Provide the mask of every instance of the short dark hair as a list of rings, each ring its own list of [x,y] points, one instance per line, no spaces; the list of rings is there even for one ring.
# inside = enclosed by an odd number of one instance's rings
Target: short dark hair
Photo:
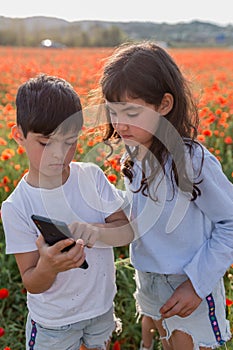
[[[28,80],[19,87],[16,98],[16,111],[17,123],[22,129],[25,138],[29,132],[40,133],[47,136],[54,132],[56,129],[61,128],[61,132],[65,132],[71,128],[80,131],[83,124],[82,106],[78,95],[70,83],[61,78],[44,74],[40,74],[35,77]]]

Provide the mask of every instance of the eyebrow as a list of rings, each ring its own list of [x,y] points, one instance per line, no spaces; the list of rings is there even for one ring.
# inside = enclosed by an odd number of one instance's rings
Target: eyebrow
[[[42,138],[47,139],[51,138],[50,137],[50,135],[38,134],[36,136],[37,140],[38,139]]]
[[[67,139],[74,139],[78,137],[78,135],[76,134],[73,135],[66,138]]]
[[[139,110],[143,108],[143,106],[139,105],[128,105],[127,106],[128,102],[115,102],[115,105],[127,105],[126,107],[121,110],[124,112],[130,110]],[[113,109],[114,105],[112,108],[110,105],[106,104],[106,107],[109,109]]]
[[[46,135],[40,134],[36,137],[46,139],[52,139],[54,138],[54,134]],[[66,140],[72,139],[76,139],[79,137],[77,136],[79,135],[75,134],[73,135],[72,135],[66,138],[64,135],[64,139]]]

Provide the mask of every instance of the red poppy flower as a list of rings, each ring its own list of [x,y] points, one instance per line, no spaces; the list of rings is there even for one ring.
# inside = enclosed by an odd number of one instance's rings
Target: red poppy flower
[[[110,174],[107,176],[109,181],[113,183],[116,183],[117,179],[117,176],[114,174]]]
[[[203,135],[208,136],[212,136],[212,131],[208,129],[204,130],[203,131]]]
[[[225,143],[228,144],[232,144],[233,142],[232,138],[230,137],[232,136],[227,136],[224,140]]]
[[[1,337],[5,334],[5,330],[4,329],[0,327],[0,337]]]
[[[233,301],[227,298],[226,299],[226,305],[230,307],[233,303]]]
[[[4,299],[8,297],[9,295],[9,290],[5,288],[1,288],[3,289],[0,289],[0,299]]]
[[[114,342],[112,350],[121,350],[121,347],[119,341],[115,341],[115,344]]]

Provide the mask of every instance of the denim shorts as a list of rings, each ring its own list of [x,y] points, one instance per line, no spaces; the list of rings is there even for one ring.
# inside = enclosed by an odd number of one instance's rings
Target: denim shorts
[[[168,340],[174,330],[179,330],[188,334],[192,337],[194,345],[194,350],[199,349],[200,346],[214,348],[218,347],[222,345],[231,338],[229,322],[226,318],[226,304],[225,291],[223,279],[221,279],[212,293],[207,296],[190,316],[182,318],[178,316],[174,316],[163,320],[162,323],[166,333],[166,338]],[[166,275],[154,273],[137,271],[137,269],[135,275],[136,287],[136,291],[134,295],[136,302],[136,308],[139,315],[143,314],[149,316],[155,320],[160,320],[161,316],[159,310],[170,297],[176,288],[187,279],[187,275]]]
[[[112,332],[116,329],[119,322],[114,316],[113,307],[106,313],[94,318],[82,321],[72,324],[59,327],[52,327],[46,328],[35,322],[31,318],[29,313],[28,315],[26,329],[26,350],[78,350],[83,343],[88,348],[96,348],[101,350],[105,350],[107,342],[111,339]]]

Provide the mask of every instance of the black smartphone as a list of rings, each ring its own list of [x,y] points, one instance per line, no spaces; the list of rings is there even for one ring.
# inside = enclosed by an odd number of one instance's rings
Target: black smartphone
[[[66,223],[65,222],[37,215],[32,215],[31,217],[33,221],[43,236],[47,244],[52,245],[56,243],[61,240],[69,238],[73,238],[71,233]],[[64,248],[62,251],[63,252],[70,250],[76,243],[75,240],[72,244]],[[83,264],[79,267],[85,269],[89,268],[88,267],[88,264],[85,259]]]

